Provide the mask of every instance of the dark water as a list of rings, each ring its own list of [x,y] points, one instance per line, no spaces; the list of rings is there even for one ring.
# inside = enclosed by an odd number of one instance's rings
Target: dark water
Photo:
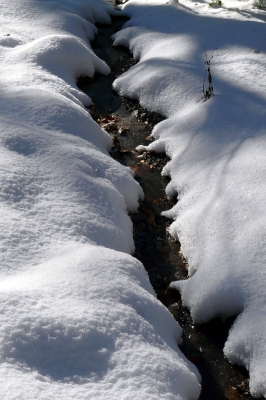
[[[163,302],[183,328],[183,345],[179,347],[184,353],[198,368],[202,376],[202,387],[201,400],[226,400],[253,399],[248,390],[248,374],[245,369],[233,366],[225,359],[222,351],[233,319],[223,322],[218,318],[207,324],[201,325],[194,325],[187,308],[183,306],[178,292],[169,288],[169,283],[174,280],[187,278],[187,265],[180,252],[180,244],[172,239],[168,233],[170,221],[160,215],[162,211],[172,207],[175,200],[171,201],[165,197],[165,187],[168,183],[167,179],[161,176],[161,170],[168,160],[166,156],[146,153],[141,157],[134,149],[140,144],[148,144],[151,140],[149,136],[154,126],[164,118],[160,116],[143,109],[138,103],[121,97],[111,90],[114,79],[136,63],[126,48],[112,48],[111,35],[121,28],[126,19],[120,18],[114,18],[111,26],[98,26],[98,37],[92,45],[95,52],[100,58],[104,59],[111,68],[112,72],[109,76],[96,75],[94,79],[83,79],[78,82],[79,87],[91,97],[96,107],[91,110],[93,117],[108,131],[113,138],[112,156],[118,161],[134,170],[136,178],[144,190],[145,198],[140,204],[139,211],[131,215],[134,226],[134,237],[136,249],[134,256],[142,262],[148,272],[150,280],[159,300]]]

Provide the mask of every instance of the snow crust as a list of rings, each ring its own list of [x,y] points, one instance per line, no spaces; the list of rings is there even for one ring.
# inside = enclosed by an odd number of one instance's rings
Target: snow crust
[[[129,170],[113,160],[108,153],[112,144],[111,137],[93,121],[84,105],[92,105],[92,100],[77,88],[76,79],[80,76],[93,76],[95,72],[106,74],[110,72],[109,67],[93,53],[88,40],[92,40],[96,32],[95,22],[110,23],[110,15],[117,13],[109,4],[101,0],[58,0],[54,1],[34,0],[0,0],[1,15],[0,36],[1,93],[0,102],[0,203],[0,322],[0,399],[145,399],[197,399],[200,391],[199,374],[194,366],[182,355],[177,345],[181,340],[181,329],[167,310],[157,299],[141,263],[131,256],[134,251],[131,221],[127,213],[136,211],[143,192]]]
[[[143,106],[163,114],[167,119],[156,126],[153,132],[154,142],[147,147],[140,145],[138,149],[165,153],[172,158],[162,172],[172,178],[166,191],[170,198],[178,193],[178,204],[162,214],[174,220],[170,229],[172,235],[180,240],[183,253],[189,264],[189,280],[173,282],[171,286],[181,291],[183,302],[190,308],[194,321],[202,323],[216,316],[224,318],[238,315],[225,343],[224,352],[231,362],[243,365],[250,371],[250,386],[252,394],[257,397],[266,396],[265,372],[266,368],[266,298],[265,294],[266,278],[265,271],[266,217],[265,208],[266,186],[265,154],[266,150],[266,85],[264,77],[266,72],[265,10],[257,8],[249,1],[223,1],[221,6],[210,7],[208,3],[203,1],[194,2],[187,0],[167,3],[157,0],[130,0],[123,8],[123,12],[132,19],[114,37],[114,44],[128,46],[139,62],[114,82],[114,88],[121,94],[138,99]],[[214,94],[207,102],[202,100],[202,88],[206,59],[211,60]]]

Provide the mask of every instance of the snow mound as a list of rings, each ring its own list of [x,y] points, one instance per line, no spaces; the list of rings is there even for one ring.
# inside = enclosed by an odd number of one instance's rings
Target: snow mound
[[[76,244],[47,262],[30,268],[0,281],[1,314],[1,393],[8,393],[12,389],[18,399],[51,397],[68,399],[77,398],[115,398],[118,392],[122,399],[133,395],[140,399],[145,395],[152,399],[161,398],[170,399],[197,398],[198,384],[195,375],[188,371],[187,363],[180,354],[177,364],[176,340],[180,341],[181,331],[171,316],[156,299],[140,262],[125,254],[96,246],[80,245]],[[160,375],[158,384],[154,384]],[[10,306],[13,311],[10,317]]]
[[[77,38],[69,35],[53,35],[38,39],[23,46],[14,54],[23,62],[33,63],[41,66],[53,74],[62,76],[63,69],[64,70],[68,71],[75,79],[83,75],[90,77],[93,77],[95,72],[96,72],[106,75],[110,73],[110,69],[105,62],[99,59],[87,45]]]
[[[252,394],[257,397],[266,396],[265,377],[266,362],[265,351],[266,336],[265,332],[266,298],[264,292],[266,255],[265,251],[266,225],[265,201],[266,191],[265,186],[266,172],[265,168],[266,134],[265,126],[266,84],[261,78],[266,72],[265,15],[264,11],[254,8],[251,2],[223,1],[221,7],[212,8],[204,0],[196,3],[187,0],[183,0],[178,4],[163,4],[159,1],[141,1],[130,0],[123,8],[123,12],[131,18],[125,25],[123,30],[114,35],[114,45],[127,45],[139,62],[114,82],[114,88],[121,94],[139,99],[142,105],[169,118],[156,126],[153,132],[154,142],[147,146],[140,145],[137,150],[164,151],[171,159],[162,172],[171,178],[166,192],[170,198],[178,194],[178,202],[171,210],[167,210],[162,214],[174,220],[170,228],[171,234],[180,240],[183,253],[189,264],[189,280],[173,282],[171,286],[181,291],[183,302],[190,308],[194,321],[201,323],[218,316],[225,318],[238,315],[225,343],[224,352],[231,362],[243,365],[250,371],[250,386]],[[203,102],[202,87],[206,60],[211,60],[211,71],[215,95]],[[205,90],[208,85],[206,76]]]
[[[5,37],[0,39],[0,46],[9,47],[13,48],[19,45],[20,43],[20,41],[19,40],[9,36],[7,36]]]
[[[157,299],[141,263],[131,256],[134,251],[132,223],[127,213],[137,211],[143,192],[130,170],[113,160],[108,153],[112,145],[111,137],[95,123],[84,105],[92,105],[92,100],[77,88],[76,79],[83,75],[93,77],[96,72],[108,75],[110,68],[94,54],[88,41],[97,31],[94,22],[110,23],[110,15],[117,13],[103,0],[20,0],[0,1],[2,17],[0,31],[1,94],[0,103],[0,205],[0,383],[0,397],[16,399],[99,399],[134,398],[196,400],[200,394],[199,374],[194,366],[182,355],[177,345],[181,340],[181,329],[167,310]]]

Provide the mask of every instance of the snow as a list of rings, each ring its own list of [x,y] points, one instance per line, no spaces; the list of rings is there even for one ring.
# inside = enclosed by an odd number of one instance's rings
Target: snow
[[[250,371],[250,391],[255,397],[266,396],[265,372],[266,368],[265,346],[266,342],[265,254],[266,222],[265,204],[266,190],[265,185],[266,171],[265,162],[266,140],[266,85],[264,77],[266,72],[265,9],[259,9],[252,1],[236,1],[224,0],[221,6],[210,7],[208,2],[184,0],[168,3],[157,0],[131,0],[122,7],[124,13],[131,18],[114,37],[114,44],[128,46],[139,63],[114,81],[114,87],[120,94],[139,100],[144,107],[164,115],[166,120],[158,124],[153,131],[154,142],[147,146],[138,146],[139,151],[165,152],[171,159],[162,172],[172,178],[165,192],[170,197],[178,196],[178,203],[170,210],[164,211],[164,215],[174,220],[170,228],[171,234],[181,242],[182,252],[189,264],[189,280],[172,282],[171,286],[181,291],[182,300],[189,308],[195,322],[202,323],[218,316],[222,318],[237,316],[224,347],[224,353],[232,363],[243,365]],[[214,94],[207,102],[202,99],[202,87],[206,60],[211,60]]]
[[[110,15],[117,13],[108,3],[100,0],[9,0],[0,0],[1,14],[0,39],[1,90],[0,107],[0,203],[0,310],[0,397],[4,399],[154,399],[196,400],[200,394],[199,373],[180,351],[176,343],[181,343],[181,329],[167,310],[157,299],[142,264],[133,257],[134,247],[131,221],[127,213],[136,211],[143,192],[129,169],[117,163],[109,155],[112,143],[110,136],[95,123],[84,106],[93,104],[91,99],[77,88],[76,79],[80,76],[94,77],[95,72],[108,75],[110,68],[92,52],[89,42],[97,32],[95,22],[110,23]]]
[[[2,324],[1,325],[1,392],[19,399],[38,398],[43,399],[54,398],[63,399],[114,398],[118,396],[125,399],[135,396],[142,399],[144,395],[152,399],[160,397],[168,399],[196,398],[190,384],[196,384],[194,374],[188,371],[187,365],[181,354],[177,356],[176,340],[180,340],[180,330],[171,316],[156,299],[141,264],[129,255],[105,248],[78,244],[72,244],[68,249],[45,262],[2,280],[0,286]]]

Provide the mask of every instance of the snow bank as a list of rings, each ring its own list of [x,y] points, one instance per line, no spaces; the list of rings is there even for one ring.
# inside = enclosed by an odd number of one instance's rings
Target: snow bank
[[[265,183],[266,119],[265,115],[266,97],[266,83],[262,78],[266,72],[265,12],[254,7],[251,2],[238,2],[224,1],[222,7],[211,8],[208,3],[183,0],[179,3],[163,4],[159,1],[148,1],[132,0],[124,6],[124,13],[130,16],[131,20],[125,24],[125,29],[115,35],[114,45],[122,44],[129,47],[140,62],[114,82],[114,88],[121,94],[138,99],[142,105],[165,115],[167,119],[156,126],[153,132],[154,142],[147,147],[139,145],[139,150],[164,151],[172,158],[162,173],[171,177],[166,193],[171,197],[178,194],[178,204],[162,214],[174,220],[170,229],[173,236],[179,238],[183,253],[189,264],[189,280],[171,283],[173,287],[181,291],[183,302],[188,305],[195,322],[202,323],[218,315],[224,318],[239,314],[230,332],[224,350],[230,361],[243,365],[249,370],[251,391],[254,396],[266,395],[265,375],[266,365],[265,346],[266,340],[265,253],[266,224],[265,201],[266,192]],[[211,67],[215,95],[205,102],[201,99],[205,57],[204,48],[209,60],[212,56]]]
[[[55,1],[29,0],[11,1],[0,0],[1,12],[0,43],[1,87],[0,110],[0,203],[0,309],[0,397],[8,399],[133,399],[197,399],[200,391],[199,375],[195,367],[184,358],[177,346],[181,339],[181,330],[170,314],[157,300],[141,263],[131,256],[134,251],[131,222],[127,211],[136,211],[142,190],[128,169],[114,161],[108,153],[112,144],[111,137],[95,123],[84,106],[92,104],[92,100],[76,87],[76,78],[83,75],[93,77],[95,72],[109,74],[110,68],[92,52],[88,41],[96,34],[95,22],[109,23],[111,14],[115,13],[111,6],[101,0],[65,0]]]
[[[69,249],[43,263],[1,280],[0,285],[1,311],[1,392],[19,399],[37,398],[80,399],[132,398],[132,396],[140,399],[146,396],[151,399],[183,399],[187,398],[196,399],[197,385],[194,374],[188,371],[187,363],[183,359],[182,354],[177,355],[176,340],[180,341],[180,330],[172,317],[156,299],[140,262],[125,254],[112,250],[95,246],[73,244]]]

